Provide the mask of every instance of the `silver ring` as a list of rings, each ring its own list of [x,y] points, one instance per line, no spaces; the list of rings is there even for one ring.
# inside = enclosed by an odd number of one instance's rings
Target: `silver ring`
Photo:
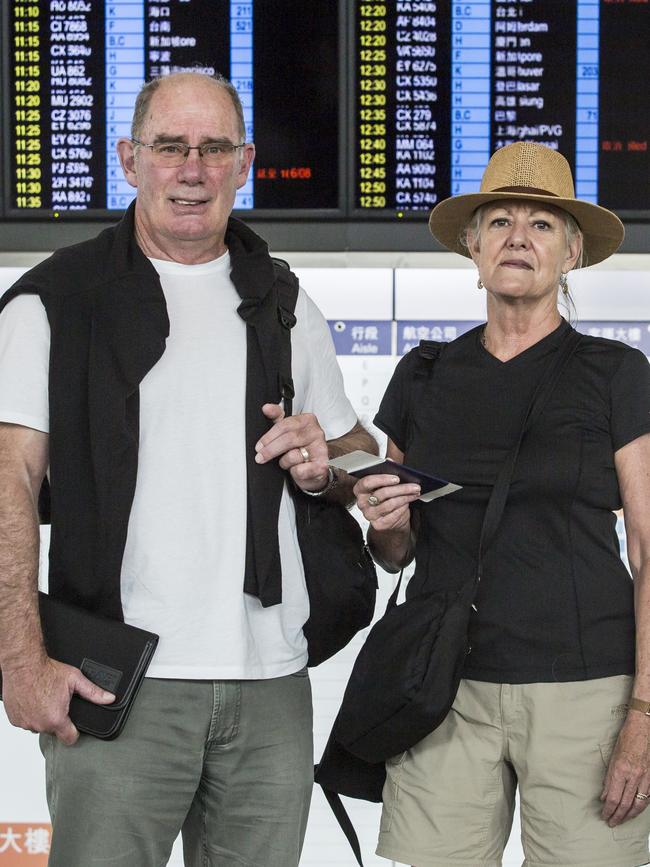
[[[305,462],[309,462],[310,460],[310,455],[308,449],[305,447],[299,447],[299,450],[301,454],[304,463]]]
[[[377,497],[372,494],[368,496],[368,504],[371,506],[375,507],[379,505],[379,501]]]
[[[635,796],[635,798],[641,801],[646,801],[649,797],[650,799],[650,794],[647,793],[637,792]]]

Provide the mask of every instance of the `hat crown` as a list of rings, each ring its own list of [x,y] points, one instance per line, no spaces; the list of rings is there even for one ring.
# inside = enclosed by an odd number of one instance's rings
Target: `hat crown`
[[[559,152],[533,142],[517,142],[497,150],[492,156],[485,170],[481,184],[480,193],[497,192],[515,192],[520,193],[531,192],[568,199],[575,199],[575,194],[571,170],[567,161]]]

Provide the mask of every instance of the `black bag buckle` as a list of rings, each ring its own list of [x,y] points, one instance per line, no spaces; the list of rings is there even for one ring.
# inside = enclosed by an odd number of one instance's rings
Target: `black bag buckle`
[[[292,400],[295,396],[295,390],[294,385],[292,379],[286,380],[280,378],[280,392],[282,399],[287,400]]]
[[[425,340],[421,340],[418,347],[418,352],[421,357],[430,360],[434,360],[439,357],[441,349],[440,343],[436,341]]]
[[[290,330],[294,327],[297,321],[296,316],[290,311],[286,309],[281,306],[278,306],[278,318],[280,323],[285,329]]]

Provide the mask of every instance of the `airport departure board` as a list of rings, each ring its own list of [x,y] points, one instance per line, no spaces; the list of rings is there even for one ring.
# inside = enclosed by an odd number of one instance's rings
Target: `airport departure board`
[[[650,207],[650,86],[650,6],[646,0],[450,0],[435,2],[391,2],[385,0],[366,0],[356,5],[355,48],[358,69],[355,84],[355,208],[364,212],[428,210],[448,195],[478,191],[484,167],[494,149],[521,139],[536,141],[560,150],[572,163],[578,196],[618,210],[647,211]]]
[[[453,194],[476,191],[490,154],[512,140],[534,140],[559,149],[573,165],[577,196],[608,206],[629,219],[650,218],[650,3],[646,0],[266,0],[5,0],[3,7],[3,212],[6,219],[115,217],[132,199],[135,191],[124,181],[115,151],[116,139],[129,135],[133,102],[141,84],[153,76],[197,67],[220,72],[235,82],[244,106],[247,140],[255,140],[257,155],[248,185],[238,195],[236,207],[249,216],[400,219],[424,216],[436,202]]]
[[[114,145],[120,137],[129,137],[133,103],[142,83],[154,76],[200,67],[226,75],[238,87],[244,110],[247,140],[256,142],[258,154],[248,185],[239,192],[237,206],[242,209],[339,209],[339,19],[336,3],[311,4],[302,0],[104,0],[12,0],[7,29],[11,58],[7,78],[9,113],[7,154],[9,162],[10,211],[13,215],[45,210],[56,212],[123,210],[135,193],[123,178]],[[307,6],[318,5],[328,13],[320,17],[305,14]]]

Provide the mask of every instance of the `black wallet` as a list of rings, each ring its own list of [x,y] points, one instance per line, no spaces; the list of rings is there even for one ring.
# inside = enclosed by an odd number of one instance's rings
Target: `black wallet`
[[[88,611],[39,592],[40,615],[46,649],[51,658],[79,668],[88,679],[117,696],[115,702],[109,705],[96,705],[74,694],[70,703],[69,716],[79,731],[107,740],[116,738],[123,729],[158,642],[158,635],[127,624]],[[2,681],[0,671],[0,695],[1,699]]]

